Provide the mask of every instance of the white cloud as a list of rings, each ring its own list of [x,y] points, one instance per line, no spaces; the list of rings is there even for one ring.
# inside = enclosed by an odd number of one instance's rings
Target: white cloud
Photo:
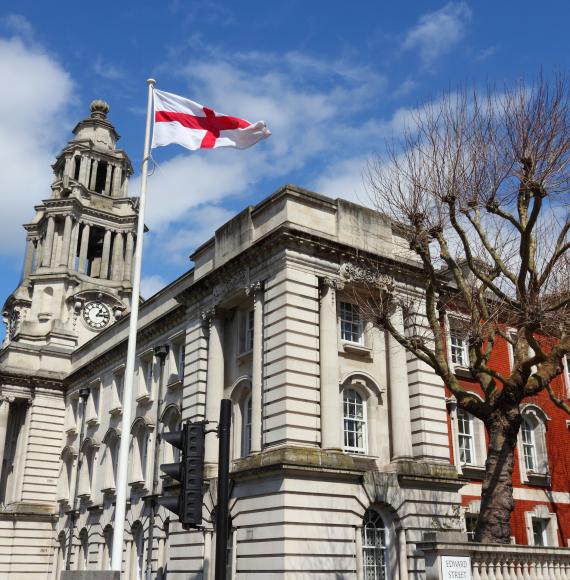
[[[141,289],[141,295],[148,299],[159,291],[167,285],[168,281],[163,278],[159,275],[152,275],[148,276],[142,276],[140,285]]]
[[[57,152],[65,142],[70,123],[65,122],[67,109],[73,98],[73,82],[63,67],[40,46],[19,36],[0,38],[0,74],[4,88],[0,105],[0,155],[4,169],[0,174],[0,193],[5,201],[0,219],[0,251],[5,254],[19,252],[23,245],[23,231],[20,224],[31,220],[33,205],[51,195],[50,186],[52,175],[50,166]],[[22,17],[12,21],[12,26],[29,33],[31,28]]]
[[[202,58],[181,62],[180,54],[176,55],[177,69],[181,70],[188,87],[187,96],[213,108],[219,112],[238,116],[254,121],[265,120],[272,132],[272,137],[246,151],[222,150],[183,153],[160,164],[149,181],[147,222],[153,232],[153,248],[179,248],[185,257],[192,246],[205,241],[222,222],[215,216],[231,217],[234,212],[223,208],[229,199],[244,198],[263,180],[288,182],[292,173],[307,170],[314,173],[324,159],[338,155],[339,151],[359,151],[370,148],[379,134],[374,122],[358,120],[360,114],[380,98],[386,86],[386,79],[371,69],[352,65],[348,62],[321,60],[294,52],[282,54],[254,52],[225,55],[211,46]],[[215,224],[209,224],[208,220],[192,221],[197,212],[212,213]],[[138,179],[132,182],[130,190],[136,195],[140,183]]]
[[[365,188],[363,179],[363,175],[367,162],[367,157],[350,158],[331,165],[314,181],[312,188],[317,192],[321,192],[330,197],[338,197],[346,199],[362,205],[370,205],[369,196]]]
[[[471,10],[465,2],[450,2],[441,9],[421,16],[417,24],[409,30],[404,40],[402,48],[406,51],[411,50],[418,50],[424,66],[429,67],[438,59],[452,50],[464,36],[466,24],[470,21],[472,14]]]
[[[100,56],[95,61],[93,67],[95,73],[105,79],[113,81],[125,78],[125,74],[123,70],[119,67],[113,64],[103,60]]]

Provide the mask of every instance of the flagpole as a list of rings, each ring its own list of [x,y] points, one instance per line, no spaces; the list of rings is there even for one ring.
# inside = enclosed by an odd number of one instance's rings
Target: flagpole
[[[145,200],[147,184],[148,164],[150,153],[150,135],[152,112],[153,89],[156,81],[148,78],[148,98],[141,182],[138,213],[136,246],[135,250],[133,282],[127,355],[122,405],[122,431],[120,439],[116,488],[116,496],[111,563],[112,570],[120,572],[122,567],[123,545],[128,477],[130,432],[132,408],[132,397],[137,338],[138,315],[140,295],[140,285],[144,227]]]

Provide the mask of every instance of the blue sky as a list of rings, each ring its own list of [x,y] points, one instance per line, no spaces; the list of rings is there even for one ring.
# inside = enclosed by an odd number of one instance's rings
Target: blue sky
[[[20,0],[0,10],[0,73],[3,89],[0,101],[0,155],[3,161],[0,176],[0,259],[2,270],[0,293],[5,298],[18,284],[24,247],[24,232],[20,225],[34,218],[33,206],[50,195],[51,162],[70,137],[74,123],[87,116],[90,100],[103,97],[111,106],[109,117],[122,136],[120,144],[131,157],[138,175],[131,180],[130,195],[138,195],[146,100],[146,77],[156,77],[158,88],[186,96],[221,112],[267,123],[274,135],[251,149],[189,152],[174,145],[154,151],[158,166],[149,182],[147,223],[151,230],[145,239],[143,290],[147,296],[192,266],[187,255],[237,211],[264,198],[284,183],[295,183],[331,196],[366,201],[361,175],[366,160],[382,147],[383,140],[402,130],[415,107],[460,83],[495,84],[498,89],[522,76],[532,77],[539,71],[568,70],[569,56],[567,33],[570,5],[564,1],[520,2],[356,1],[293,0],[232,2],[168,0],[161,2],[132,1],[87,3]]]

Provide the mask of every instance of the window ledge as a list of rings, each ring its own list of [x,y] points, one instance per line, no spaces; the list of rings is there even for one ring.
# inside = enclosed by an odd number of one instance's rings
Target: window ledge
[[[176,376],[177,377],[172,377],[172,379],[167,385],[167,390],[172,391],[176,390],[182,387],[183,383],[182,379]]]
[[[110,408],[109,414],[112,416],[117,416],[122,414],[122,406],[120,405],[116,405],[116,406],[111,409]]]
[[[135,481],[129,482],[129,484],[133,490],[139,492],[145,490],[146,490],[147,485],[145,481],[139,480],[140,481]]]
[[[249,350],[241,353],[237,355],[236,359],[238,363],[239,364],[243,364],[249,362],[252,358],[253,351]]]
[[[136,398],[136,402],[139,404],[145,404],[150,403],[152,402],[152,398],[150,394],[151,393],[143,393]]]
[[[342,348],[345,353],[353,354],[359,356],[368,358],[372,358],[372,352],[371,348],[361,345],[355,343],[343,342],[342,344]]]
[[[458,365],[453,365],[453,373],[461,377],[468,378],[472,378],[472,377],[471,373],[467,367]]]
[[[526,477],[523,478],[523,482],[533,485],[542,486],[546,486],[544,487],[550,486],[551,480],[549,473],[543,473],[532,471],[526,470]]]
[[[483,480],[485,475],[485,467],[481,465],[475,465],[468,464],[464,465],[460,465],[463,476],[472,479]]]

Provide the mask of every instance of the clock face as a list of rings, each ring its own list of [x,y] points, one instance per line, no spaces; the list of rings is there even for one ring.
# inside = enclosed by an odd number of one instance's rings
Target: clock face
[[[99,301],[91,301],[86,304],[83,311],[83,317],[88,326],[97,330],[104,328],[110,321],[110,311],[107,305]]]

